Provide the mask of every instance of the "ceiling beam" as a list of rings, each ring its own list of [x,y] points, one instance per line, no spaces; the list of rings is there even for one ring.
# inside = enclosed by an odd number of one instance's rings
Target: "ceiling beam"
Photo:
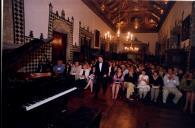
[[[119,15],[120,17],[120,21],[124,20],[125,21],[125,25],[128,28],[129,21],[126,25],[126,23],[131,17],[136,16],[142,17],[145,21],[144,22],[143,30],[144,32],[149,31],[155,31],[159,30],[167,16],[170,10],[175,2],[171,1],[170,1],[166,4],[162,2],[156,1],[143,1],[148,3],[139,3],[139,1],[136,3],[132,3],[131,1],[119,0],[81,0],[97,15],[114,31],[116,31],[116,23],[119,22]],[[152,18],[158,25],[158,27],[152,27],[149,21],[146,20],[150,18]],[[101,9],[101,5],[103,4],[105,5],[105,9],[103,12]],[[135,7],[139,8],[138,9],[136,12]],[[163,13],[161,13],[161,10],[163,10]],[[137,31],[141,31],[139,30],[134,30]]]
[[[97,9],[97,5],[93,4],[95,3],[91,1],[93,0],[82,0],[82,2],[86,4],[91,10],[105,22],[113,31],[116,31],[116,27],[112,24],[111,24],[109,19],[102,14],[99,9],[98,7]]]

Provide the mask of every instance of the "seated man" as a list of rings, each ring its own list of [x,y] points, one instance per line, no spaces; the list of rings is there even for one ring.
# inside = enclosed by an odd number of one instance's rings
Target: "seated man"
[[[163,91],[163,103],[166,103],[167,99],[167,98],[170,92],[171,93],[175,95],[175,96],[173,100],[174,103],[177,104],[179,100],[182,96],[182,93],[178,90],[176,86],[179,86],[179,80],[178,76],[177,76],[174,74],[172,69],[170,69],[172,68],[168,69],[168,73],[164,76],[163,80],[164,84]]]
[[[64,74],[65,66],[66,65],[64,65],[62,60],[58,60],[56,65],[53,67],[53,71],[55,74],[56,75],[63,75]]]

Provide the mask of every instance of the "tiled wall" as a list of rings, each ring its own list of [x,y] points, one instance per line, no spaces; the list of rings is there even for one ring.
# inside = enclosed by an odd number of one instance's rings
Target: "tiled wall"
[[[52,54],[51,43],[49,42],[43,45],[33,53],[30,54],[29,52],[30,55],[25,58],[24,62],[21,66],[21,69],[18,70],[18,72],[27,72],[31,73],[32,72],[36,72],[36,71],[38,67],[39,61],[41,58],[44,62],[45,64],[47,60],[51,61],[52,58],[51,57]]]
[[[5,0],[7,1],[2,4],[4,4],[3,7],[3,27],[2,25],[3,29],[3,44],[13,44],[14,42],[14,32],[13,28],[14,30],[13,23],[13,11],[12,4],[13,0]]]
[[[25,26],[24,22],[25,24],[24,17],[24,0],[13,0],[13,15],[14,19],[13,17],[14,21],[13,19],[14,23],[13,21],[14,25],[14,43],[19,44],[24,44],[25,42],[24,38],[25,34]]]
[[[63,10],[61,11],[61,15],[59,15],[57,11],[54,14],[52,4],[50,4],[49,7],[49,12],[48,31],[48,37],[51,38],[53,37],[53,31],[57,31],[58,32],[67,34],[68,38],[67,46],[66,53],[67,51],[66,61],[72,61],[73,59],[73,51],[79,49],[74,49],[72,43],[73,45],[73,23],[74,21],[73,16],[70,20],[69,16],[66,20],[65,15],[65,14]],[[36,71],[38,67],[39,60],[42,58],[45,62],[45,56],[46,54],[46,58],[50,61],[52,61],[52,42],[48,42],[48,44],[45,44],[40,47],[42,48],[36,49],[38,50],[33,53],[32,53],[26,58],[25,58],[24,62],[21,66],[21,68],[17,71],[20,72],[36,72]],[[32,40],[34,38],[25,36],[24,41],[26,43]]]

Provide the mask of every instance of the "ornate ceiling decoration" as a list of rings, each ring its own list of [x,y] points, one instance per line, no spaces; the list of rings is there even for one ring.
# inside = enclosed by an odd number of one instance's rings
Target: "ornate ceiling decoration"
[[[104,22],[108,24],[115,32],[120,25],[121,32],[128,32],[126,31],[137,32],[157,32],[160,28],[165,19],[175,2],[174,1],[162,0],[156,1],[136,0],[82,0],[86,5],[100,17],[104,20]]]

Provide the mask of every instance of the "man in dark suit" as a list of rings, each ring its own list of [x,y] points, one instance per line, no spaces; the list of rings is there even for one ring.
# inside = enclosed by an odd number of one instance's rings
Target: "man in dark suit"
[[[64,72],[66,77],[70,77],[71,65],[67,63],[65,67],[65,72]]]
[[[98,94],[100,89],[100,85],[102,85],[103,93],[104,94],[106,93],[107,85],[107,79],[109,70],[108,65],[105,61],[104,63],[102,56],[98,56],[98,61],[95,65],[95,72],[96,84],[94,85],[95,97],[96,98],[98,98]]]

